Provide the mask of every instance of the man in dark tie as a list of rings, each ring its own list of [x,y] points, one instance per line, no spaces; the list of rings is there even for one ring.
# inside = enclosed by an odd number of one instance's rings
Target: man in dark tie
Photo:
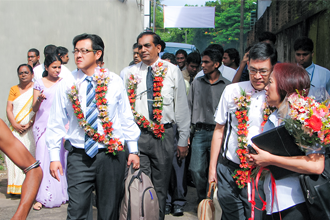
[[[103,41],[99,36],[91,34],[77,35],[73,40],[75,61],[78,70],[61,81],[52,105],[46,133],[47,137],[47,143],[50,153],[50,171],[52,176],[59,180],[59,175],[64,175],[59,156],[62,138],[66,139],[64,146],[69,152],[67,159],[67,173],[69,202],[67,219],[93,219],[92,212],[91,195],[94,188],[97,196],[96,203],[98,210],[98,219],[118,219],[119,204],[122,197],[122,190],[126,164],[123,149],[124,141],[127,145],[130,153],[128,159],[127,165],[133,164],[133,168],[139,168],[139,162],[137,142],[140,132],[134,121],[126,91],[120,78],[117,74],[110,72],[106,69],[100,69],[97,65],[97,61],[103,58],[104,46]],[[64,129],[68,121],[70,125],[68,132]]]
[[[124,80],[127,84],[130,99],[136,121],[140,126],[141,132],[141,136],[138,142],[140,152],[141,170],[151,177],[153,183],[158,197],[160,208],[160,220],[164,219],[166,195],[169,183],[173,153],[173,131],[172,124],[177,124],[179,135],[177,151],[178,160],[185,158],[188,152],[187,141],[188,141],[190,121],[189,112],[183,76],[178,67],[166,61],[160,59],[158,55],[161,50],[161,40],[159,36],[152,32],[144,32],[139,35],[137,39],[139,53],[142,61],[130,68]]]

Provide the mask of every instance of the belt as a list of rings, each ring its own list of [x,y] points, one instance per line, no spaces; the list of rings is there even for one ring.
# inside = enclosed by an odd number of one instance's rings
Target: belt
[[[213,131],[215,127],[216,126],[212,124],[198,123],[197,123],[194,125],[195,129],[201,130],[199,129],[202,129],[208,131]]]
[[[232,160],[229,160],[221,155],[219,155],[219,162],[224,165],[230,166],[236,169],[237,169],[241,168],[238,166],[240,165],[236,163],[231,161]]]
[[[147,133],[153,134],[151,133],[153,132],[147,129],[149,128],[144,128],[140,127],[141,132],[148,134]],[[173,127],[172,123],[168,123],[164,124],[164,129],[168,129]]]
[[[85,149],[83,148],[77,148],[72,146],[72,151],[74,152],[85,153]],[[98,153],[103,152],[107,150],[106,148],[98,148]]]

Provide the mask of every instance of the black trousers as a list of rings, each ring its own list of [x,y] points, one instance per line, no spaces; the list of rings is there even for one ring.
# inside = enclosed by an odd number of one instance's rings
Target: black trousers
[[[105,154],[105,151],[100,151],[94,158],[90,158],[85,152],[84,149],[78,149],[66,144],[66,148],[69,152],[67,159],[67,177],[68,185],[69,203],[67,213],[67,219],[93,220],[91,199],[92,191],[95,189],[97,197],[96,201],[96,205],[98,209],[98,220],[115,220],[119,218],[119,208],[123,193],[123,187],[126,163],[124,152],[119,152],[115,157],[111,154]]]
[[[165,207],[167,192],[168,187],[171,173],[172,162],[173,156],[173,131],[172,127],[165,129],[165,136],[163,140],[154,138],[151,133],[142,131],[139,139],[138,144],[140,152],[140,169],[151,178],[158,197],[160,210],[159,219],[162,220],[165,218]]]
[[[240,189],[238,188],[232,175],[239,166],[232,162],[226,163],[228,161],[224,159],[219,155],[220,162],[217,166],[218,184],[218,199],[223,212],[222,213],[222,220],[246,220],[250,218],[251,212],[251,205],[248,201],[247,187]],[[262,220],[263,218],[264,212],[255,209],[255,220]],[[263,181],[259,181],[258,189],[261,197],[265,201],[263,190]],[[255,200],[257,208],[262,208],[262,203],[259,197],[256,192]]]
[[[265,220],[280,220],[282,218],[282,220],[310,220],[310,218],[307,207],[305,203],[302,203],[281,211],[280,214],[281,214],[281,218],[280,217],[279,212],[273,213],[271,214],[273,215],[266,215],[266,216]]]

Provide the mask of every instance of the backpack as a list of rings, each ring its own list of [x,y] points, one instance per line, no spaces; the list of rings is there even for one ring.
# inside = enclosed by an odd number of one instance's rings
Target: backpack
[[[130,165],[127,177],[125,181],[125,194],[123,199],[121,203],[119,220],[154,220],[159,218],[159,205],[157,196],[153,185],[149,177],[139,169],[134,171]]]

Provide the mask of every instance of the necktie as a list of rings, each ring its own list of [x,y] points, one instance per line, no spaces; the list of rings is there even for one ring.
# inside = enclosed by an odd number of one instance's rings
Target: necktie
[[[97,123],[98,111],[96,107],[96,103],[94,102],[95,98],[95,90],[93,87],[92,81],[92,77],[87,75],[86,80],[88,82],[86,94],[86,119],[89,124],[95,129],[97,130]],[[98,144],[90,137],[86,134],[85,135],[85,150],[86,154],[92,158],[98,153]]]
[[[148,68],[148,69],[146,81],[147,89],[147,95],[148,105],[149,119],[152,120],[153,120],[153,78],[152,69],[150,65]]]

